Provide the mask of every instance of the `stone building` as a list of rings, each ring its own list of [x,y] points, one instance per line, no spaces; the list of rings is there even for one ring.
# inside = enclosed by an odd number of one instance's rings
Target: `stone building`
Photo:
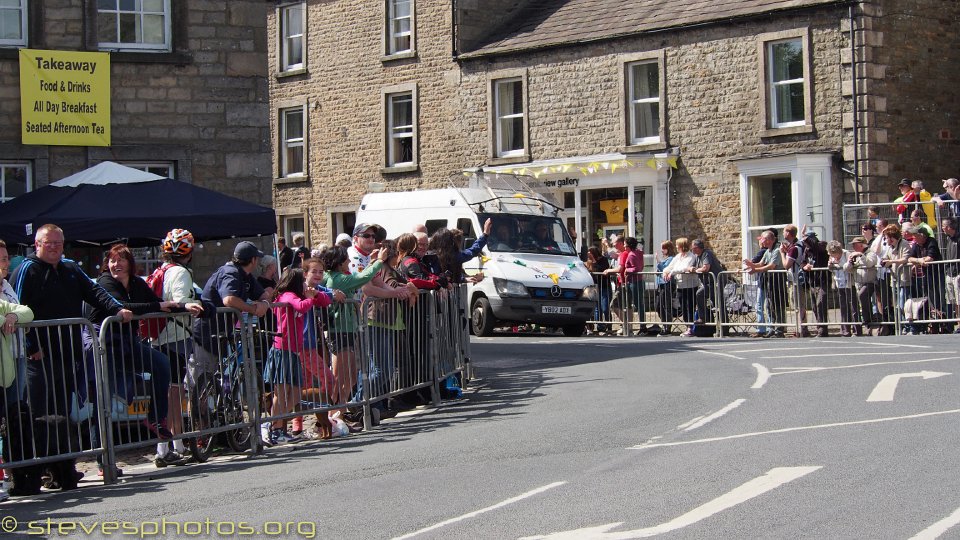
[[[16,0],[0,5],[0,122],[9,127],[0,136],[0,169],[3,181],[3,200],[47,184],[107,159],[208,188],[269,207],[271,199],[268,99],[266,79],[267,37],[265,23],[269,4],[252,0],[145,0],[136,2],[80,0]],[[112,140],[110,146],[22,145],[18,50],[23,48],[65,51],[110,51],[111,77],[110,91]],[[208,242],[194,260],[199,280],[207,269],[226,260],[232,251]],[[168,201],[172,215],[177,212],[177,201]],[[263,238],[264,248],[272,243]]]
[[[841,237],[841,204],[889,201],[901,176],[925,180],[931,191],[939,191],[941,178],[955,175],[960,152],[951,122],[960,112],[959,89],[947,80],[960,55],[951,28],[960,15],[959,3],[930,0],[750,0],[669,2],[662,0],[456,0],[449,2],[421,0],[309,1],[278,3],[267,24],[271,37],[270,78],[276,207],[284,230],[306,230],[315,244],[349,228],[352,213],[367,189],[403,190],[443,186],[451,174],[468,166],[530,175],[533,186],[563,206],[562,216],[586,239],[621,231],[641,238],[649,255],[664,238],[704,237],[729,264],[752,252],[757,230],[789,223],[806,224],[827,240]]]

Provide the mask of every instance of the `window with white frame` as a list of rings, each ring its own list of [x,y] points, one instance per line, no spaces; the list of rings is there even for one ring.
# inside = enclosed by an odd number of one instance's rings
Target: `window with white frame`
[[[387,95],[387,132],[388,138],[387,161],[386,166],[391,167],[415,165],[415,127],[414,100],[412,92],[399,93]]]
[[[804,125],[806,116],[805,78],[803,40],[798,37],[789,39],[775,41],[766,43],[768,100],[771,127],[778,128],[800,126]]]
[[[97,0],[97,32],[100,49],[144,51],[146,52],[171,50],[171,11],[170,0]]]
[[[832,200],[832,180],[833,154],[801,154],[741,161],[737,164],[741,180],[741,211],[744,255],[751,253],[754,247],[752,239],[767,228],[781,229],[788,224],[795,224],[799,227],[805,226],[816,233],[821,240],[831,240],[833,235]]]
[[[27,46],[27,22],[28,18],[27,9],[27,0],[0,0],[0,47],[23,46]]]
[[[166,178],[175,179],[175,164],[172,162],[123,162],[122,165],[132,168],[158,175]]]
[[[306,245],[306,239],[305,220],[302,214],[301,215],[289,216],[282,216],[283,234],[288,246],[294,247],[294,237],[300,235],[304,236],[304,245]]]
[[[295,4],[280,6],[279,11],[280,37],[280,71],[286,71],[299,70],[305,68],[304,55],[305,29],[305,5],[302,1]]]
[[[303,176],[305,172],[305,106],[280,110],[280,140],[281,144],[280,155],[280,172],[282,177]]]
[[[519,77],[494,81],[495,149],[496,157],[506,157],[521,156],[525,154],[524,105],[523,80]]]
[[[629,115],[630,144],[646,144],[660,141],[660,76],[659,63],[655,60],[627,64],[627,74],[629,105],[628,115]]]
[[[413,0],[387,0],[387,54],[391,55],[412,52],[413,48]]]
[[[26,163],[0,163],[0,202],[6,202],[20,195],[22,195],[32,190],[33,184],[31,164]]]

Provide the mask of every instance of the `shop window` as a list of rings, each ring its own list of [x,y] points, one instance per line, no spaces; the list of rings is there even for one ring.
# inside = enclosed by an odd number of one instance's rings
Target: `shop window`
[[[4,0],[0,2],[0,47],[23,47],[27,46],[27,29],[28,15],[27,0]]]
[[[158,51],[165,52],[171,50],[171,9],[170,0],[97,0],[97,15],[96,23],[99,49],[121,51],[125,50],[147,52]]]
[[[301,70],[305,68],[305,43],[306,35],[305,30],[306,6],[304,2],[298,2],[294,4],[279,6],[278,11],[278,19],[280,35],[280,71],[285,72]]]
[[[30,163],[0,163],[0,202],[6,202],[20,195],[22,195],[32,190],[33,186],[32,169]]]

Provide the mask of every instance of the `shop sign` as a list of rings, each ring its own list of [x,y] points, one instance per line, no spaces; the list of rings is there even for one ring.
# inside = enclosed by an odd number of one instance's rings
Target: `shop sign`
[[[21,49],[19,55],[20,63],[21,121],[22,143],[33,145],[97,146],[110,146],[111,139],[110,124],[110,53]]]
[[[580,179],[576,178],[571,178],[568,177],[559,179],[551,180],[544,180],[542,185],[546,188],[553,188],[558,189],[568,187],[578,187],[579,185]]]

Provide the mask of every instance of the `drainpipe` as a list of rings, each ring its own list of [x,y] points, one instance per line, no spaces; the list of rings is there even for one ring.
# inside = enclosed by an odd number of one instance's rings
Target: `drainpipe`
[[[855,195],[855,203],[861,204],[860,182],[859,145],[859,106],[858,101],[859,97],[858,86],[857,53],[854,9],[860,2],[849,5],[848,12],[850,29],[851,49],[851,56],[853,119],[853,168]]]

